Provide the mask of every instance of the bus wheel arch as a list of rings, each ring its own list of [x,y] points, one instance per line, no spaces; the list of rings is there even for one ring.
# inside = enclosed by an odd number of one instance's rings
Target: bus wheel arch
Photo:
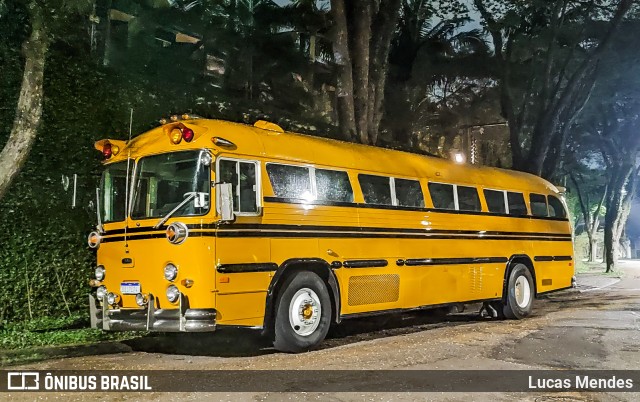
[[[278,296],[283,289],[287,279],[298,272],[305,271],[313,272],[321,278],[328,290],[332,313],[331,322],[340,323],[340,294],[337,279],[328,262],[318,258],[303,258],[301,259],[289,259],[282,263],[274,275],[268,288],[263,325],[263,334],[273,336]]]
[[[504,282],[502,298],[503,301],[506,300],[508,279],[512,269],[518,264],[522,264],[526,266],[529,270],[533,279],[533,291],[534,297],[537,296],[537,289],[535,268],[531,258],[525,254],[518,254],[510,257],[506,268],[504,278]]]
[[[534,266],[530,258],[525,255],[515,255],[510,258],[506,268],[504,277],[502,298],[500,302],[495,302],[491,305],[498,311],[498,318],[521,319],[529,315],[532,309],[532,305],[536,295],[536,279]]]

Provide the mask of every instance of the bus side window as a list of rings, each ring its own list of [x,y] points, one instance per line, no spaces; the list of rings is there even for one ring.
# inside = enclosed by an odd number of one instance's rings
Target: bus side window
[[[509,192],[508,191],[507,196],[509,208],[509,214],[517,216],[527,216],[527,209],[525,203],[523,193]]]
[[[359,174],[358,179],[363,195],[365,203],[369,204],[386,205],[393,205],[391,194],[390,178],[386,177],[363,174]]]
[[[546,197],[540,194],[530,193],[530,203],[531,215],[539,217],[544,217],[548,216],[548,211]]]
[[[309,168],[297,166],[274,164],[269,163],[266,167],[273,190],[276,197],[297,199],[304,199],[310,202],[313,198]]]
[[[483,191],[489,212],[495,213],[499,213],[506,214],[506,209],[505,202],[504,191],[484,189]]]
[[[219,170],[217,178],[218,182],[225,183],[229,183],[234,184],[232,188],[234,201],[234,212],[239,213],[258,213],[256,173],[256,162],[247,162],[232,160],[220,160],[219,165]]]
[[[256,196],[256,164],[250,163],[239,162],[240,168],[240,181],[239,185],[240,191],[240,195],[239,212],[243,212],[254,213],[258,211],[258,208]]]
[[[419,207],[421,208],[425,206],[424,199],[419,181],[415,180],[411,180],[394,178],[396,199],[399,206],[412,207]]]
[[[315,169],[315,175],[317,194],[317,199],[324,201],[347,202],[353,202],[354,200],[353,192],[347,172],[322,169]]]
[[[479,196],[476,187],[457,186],[458,202],[459,206],[459,210],[466,211],[481,211],[481,206]]]
[[[557,197],[550,195],[548,196],[549,210],[549,216],[553,217],[564,218],[567,216],[563,204]]]
[[[455,210],[454,188],[453,185],[438,183],[428,183],[428,187],[434,207],[434,208],[438,209],[442,209]]]

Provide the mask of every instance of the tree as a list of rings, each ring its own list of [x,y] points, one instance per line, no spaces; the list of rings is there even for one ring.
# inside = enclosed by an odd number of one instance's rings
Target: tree
[[[401,0],[378,0],[374,1],[360,0],[353,1],[339,0],[331,0],[331,11],[334,27],[334,60],[337,65],[338,116],[340,128],[344,136],[349,139],[355,139],[366,144],[373,144],[377,143],[384,99],[385,82],[387,77],[390,46],[398,18]]]
[[[25,60],[21,87],[12,128],[8,139],[0,153],[0,200],[5,195],[10,185],[23,166],[37,136],[42,114],[43,92],[43,81],[47,51],[58,30],[63,27],[67,14],[86,7],[88,2],[83,0],[68,1],[58,0],[51,1],[39,0],[26,0],[20,3],[26,11],[31,31],[22,44],[22,53]]]
[[[488,82],[489,49],[479,30],[462,30],[468,21],[466,7],[458,1],[428,2],[421,0],[403,0],[397,31],[392,42],[389,77],[387,81],[386,95],[390,101],[386,103],[383,124],[385,130],[390,132],[398,145],[414,146],[417,134],[424,135],[425,130],[434,131],[433,138],[443,136],[448,139],[459,131],[461,125],[471,125],[473,111],[483,106],[478,100],[486,101],[486,95],[491,92],[492,84]],[[430,147],[431,152],[437,152]]]
[[[555,174],[571,126],[589,98],[594,86],[598,63],[611,43],[619,27],[632,6],[633,0],[620,0],[614,8],[595,0],[583,1],[564,0],[523,2],[513,1],[474,0],[474,4],[482,17],[483,23],[493,42],[496,74],[499,83],[502,114],[509,123],[513,168],[550,178]]]
[[[605,181],[600,188],[607,186],[604,204],[606,209],[604,230],[605,258],[607,272],[614,270],[618,255],[619,245],[638,183],[640,146],[640,73],[635,38],[640,27],[636,24],[629,24],[624,27],[624,34],[606,54],[602,61],[593,97],[587,103],[584,112],[580,115],[572,129],[573,144],[569,149],[575,154],[590,155],[591,161],[587,160],[583,165],[597,166],[601,163],[593,162],[596,154],[603,165]],[[580,151],[579,147],[592,150],[589,152]]]
[[[596,250],[597,242],[596,235],[599,228],[603,211],[607,212],[604,204],[607,199],[609,186],[601,180],[594,181],[594,178],[601,177],[603,172],[596,172],[590,171],[585,174],[578,171],[570,170],[569,175],[577,196],[578,205],[584,224],[584,231],[587,235],[589,243],[588,246],[588,260],[595,263],[597,248]]]

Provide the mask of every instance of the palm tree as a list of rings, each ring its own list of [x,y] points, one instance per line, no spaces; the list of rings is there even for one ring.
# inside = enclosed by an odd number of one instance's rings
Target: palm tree
[[[440,92],[447,93],[446,86],[461,78],[466,80],[468,85],[459,85],[467,94],[471,93],[469,85],[474,80],[488,77],[490,73],[486,70],[489,49],[479,30],[463,30],[468,18],[445,19],[434,23],[434,9],[430,2],[423,0],[403,0],[400,19],[390,56],[391,70],[386,89],[388,99],[385,117],[383,121],[385,128],[393,133],[393,140],[404,145],[411,145],[416,124],[420,116],[427,112],[434,112],[434,99],[429,96],[440,85]],[[449,113],[442,113],[450,118]]]

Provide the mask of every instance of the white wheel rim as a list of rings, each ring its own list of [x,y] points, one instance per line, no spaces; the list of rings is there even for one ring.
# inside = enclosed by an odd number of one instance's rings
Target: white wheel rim
[[[302,288],[295,293],[290,303],[289,314],[290,324],[295,333],[301,336],[309,336],[317,329],[320,323],[321,312],[321,304],[318,295],[312,290],[308,288]]]
[[[521,308],[525,308],[529,304],[531,296],[531,292],[530,285],[528,279],[524,276],[519,276],[515,282],[515,297],[517,305]]]

